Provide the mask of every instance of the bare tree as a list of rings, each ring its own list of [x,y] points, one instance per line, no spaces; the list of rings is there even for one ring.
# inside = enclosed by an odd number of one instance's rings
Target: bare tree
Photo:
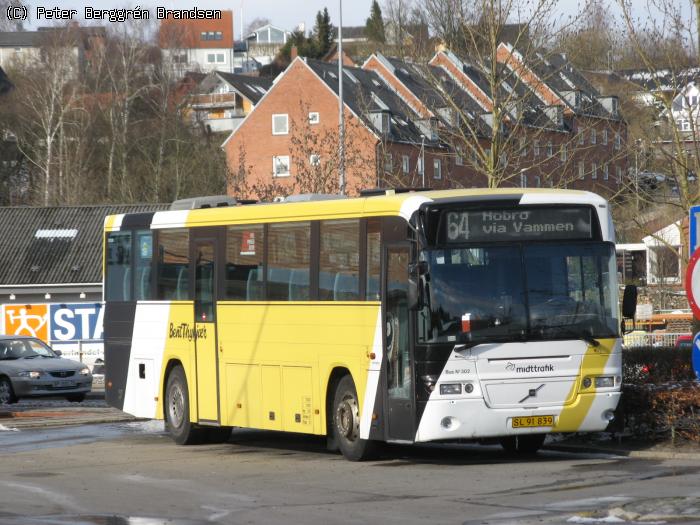
[[[319,132],[305,118],[292,120],[290,128],[291,136],[292,165],[294,176],[294,189],[300,193],[339,193],[339,157],[338,146],[339,138],[337,128],[327,128]],[[358,136],[360,125],[353,116],[346,121],[345,166],[348,181],[354,181],[352,186],[347,188],[350,193],[356,193],[374,183],[374,171],[366,168],[372,165],[374,157],[369,154],[365,144],[358,140],[352,140]],[[300,115],[308,115],[309,107],[302,104]]]
[[[616,148],[614,155],[598,161],[598,141],[589,139],[589,131],[604,136],[606,142],[621,133],[621,121],[607,118],[614,113],[603,110],[595,92],[570,66],[569,59],[552,49],[551,44],[561,32],[569,29],[576,22],[575,17],[556,27],[549,20],[560,4],[557,0],[475,0],[428,0],[425,4],[425,15],[446,50],[435,57],[429,66],[422,68],[422,76],[437,94],[426,99],[426,106],[435,122],[433,128],[444,142],[450,145],[455,164],[465,166],[479,177],[479,183],[491,187],[528,184],[576,188],[581,177],[600,181],[608,194],[618,173],[617,164],[610,170],[609,162],[616,161],[624,164],[623,148]]]
[[[696,178],[700,172],[700,117],[696,106],[684,93],[683,88],[696,77],[687,73],[687,56],[697,57],[697,10],[691,17],[683,16],[683,2],[671,0],[649,0],[650,7],[657,15],[654,19],[639,20],[633,17],[630,2],[619,0],[628,41],[638,61],[644,65],[644,70],[650,82],[638,88],[645,97],[638,97],[656,100],[651,110],[655,110],[654,118],[641,121],[637,136],[630,142],[634,145],[635,165],[627,182],[631,191],[641,198],[644,206],[656,206],[660,204],[675,207],[679,214],[685,214],[691,205],[700,204],[700,189]],[[642,169],[663,175],[665,181],[649,186],[648,179],[639,180]],[[682,256],[682,266],[686,264],[689,256],[687,235],[680,234],[683,245]],[[667,83],[677,89],[669,96],[659,96],[668,88]],[[666,68],[660,72],[657,67],[660,62]],[[678,46],[665,45],[674,40]]]
[[[26,160],[38,171],[42,180],[40,192],[41,196],[39,202],[46,206],[60,200],[67,174],[64,154],[69,150],[74,152],[68,138],[71,130],[79,130],[79,115],[81,111],[81,85],[79,81],[77,55],[75,48],[75,35],[72,29],[66,29],[47,32],[42,47],[42,59],[27,64],[20,70],[13,70],[13,80],[18,87],[10,94],[10,102],[17,110],[8,127],[17,139],[17,146]]]

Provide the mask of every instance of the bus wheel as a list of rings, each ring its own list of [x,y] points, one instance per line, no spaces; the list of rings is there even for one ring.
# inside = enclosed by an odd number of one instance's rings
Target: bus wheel
[[[165,400],[165,406],[166,428],[176,443],[182,445],[188,445],[197,443],[201,441],[202,435],[201,429],[197,428],[190,421],[188,388],[184,370],[180,365],[174,367],[168,377]]]
[[[358,398],[353,380],[350,376],[346,375],[339,382],[335,393],[333,407],[333,430],[336,442],[345,458],[351,461],[361,461],[372,458],[376,452],[376,443],[360,438],[360,418]]]
[[[533,455],[539,450],[544,442],[546,435],[544,434],[530,434],[526,435],[510,436],[501,438],[500,441],[501,445],[507,452],[520,455]]]

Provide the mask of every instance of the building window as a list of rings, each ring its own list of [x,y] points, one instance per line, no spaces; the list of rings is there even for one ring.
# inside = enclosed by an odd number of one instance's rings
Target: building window
[[[441,160],[439,159],[434,159],[433,162],[433,171],[434,169],[433,178],[436,179],[442,179],[441,166]]]
[[[273,156],[273,177],[285,177],[290,175],[290,169],[289,156]]]
[[[212,53],[208,54],[207,55],[207,62],[210,63],[215,63],[216,61],[216,54]]]
[[[608,179],[609,181],[609,168],[608,164],[604,164],[603,167],[603,180],[607,181]]]
[[[311,154],[310,157],[310,163],[311,165],[316,167],[320,166],[320,155],[318,154]]]
[[[540,176],[535,176],[534,179],[534,183],[537,188],[541,187],[541,180]]]
[[[567,160],[567,146],[566,144],[562,144],[560,150],[560,158],[561,162],[566,162]]]
[[[603,145],[608,145],[608,130],[606,129],[605,128],[602,132],[602,137]]]
[[[578,171],[579,179],[585,179],[585,165],[584,161],[579,161],[578,166]]]
[[[207,40],[207,33],[203,31],[203,32],[200,33],[200,39],[204,41]]]
[[[462,150],[458,148],[456,152],[455,163],[458,166],[463,166],[464,164],[464,159],[463,152]]]
[[[590,143],[594,146],[597,142],[596,130],[594,127],[592,130],[591,128],[590,139]]]
[[[392,172],[393,168],[393,160],[392,155],[393,154],[389,153],[384,155],[384,168],[385,172]]]
[[[424,160],[422,156],[420,156],[417,161],[417,173],[420,175],[424,174],[423,161]]]
[[[619,132],[617,132],[615,133],[614,142],[615,140],[614,145],[615,150],[620,150],[621,148],[621,137]]]
[[[223,35],[221,31],[217,31],[215,34],[215,40],[223,40]]]
[[[408,174],[410,170],[410,159],[408,155],[402,155],[402,170],[403,174]]]
[[[597,180],[597,166],[594,162],[591,166],[591,178],[595,180],[596,178]]]
[[[219,63],[224,63],[225,61],[225,55],[222,53],[220,53],[216,55],[216,62]]]
[[[536,158],[537,157],[540,155],[540,150],[539,141],[534,141],[533,144],[533,154]]]
[[[620,184],[622,179],[622,169],[620,166],[616,166],[616,180],[617,184]]]
[[[272,135],[284,135],[288,134],[288,114],[272,114]]]
[[[579,131],[578,136],[578,144],[580,145],[584,145],[585,141],[585,134],[583,131]]]
[[[521,137],[519,141],[520,156],[525,157],[527,156],[527,142],[525,137]]]
[[[520,187],[522,188],[526,188],[527,186],[527,176],[525,173],[521,172],[520,177]]]
[[[320,113],[318,112],[310,112],[308,115],[308,120],[310,125],[315,125],[320,123]]]
[[[551,141],[550,140],[547,144],[547,155],[548,157],[552,157],[553,155],[553,146]]]

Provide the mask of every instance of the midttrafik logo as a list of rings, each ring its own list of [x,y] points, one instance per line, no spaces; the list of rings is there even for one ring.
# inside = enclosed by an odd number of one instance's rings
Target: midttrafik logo
[[[551,364],[539,365],[535,365],[531,364],[526,366],[518,366],[512,362],[508,362],[505,368],[508,371],[519,373],[530,373],[553,372],[555,367]]]

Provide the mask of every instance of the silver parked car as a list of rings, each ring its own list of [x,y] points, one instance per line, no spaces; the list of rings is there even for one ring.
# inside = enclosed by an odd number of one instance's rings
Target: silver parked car
[[[92,388],[92,376],[88,367],[81,363],[60,357],[60,352],[53,350],[41,340],[33,337],[0,335],[0,404],[14,403],[20,398],[46,396],[62,396],[70,401],[81,402]]]

